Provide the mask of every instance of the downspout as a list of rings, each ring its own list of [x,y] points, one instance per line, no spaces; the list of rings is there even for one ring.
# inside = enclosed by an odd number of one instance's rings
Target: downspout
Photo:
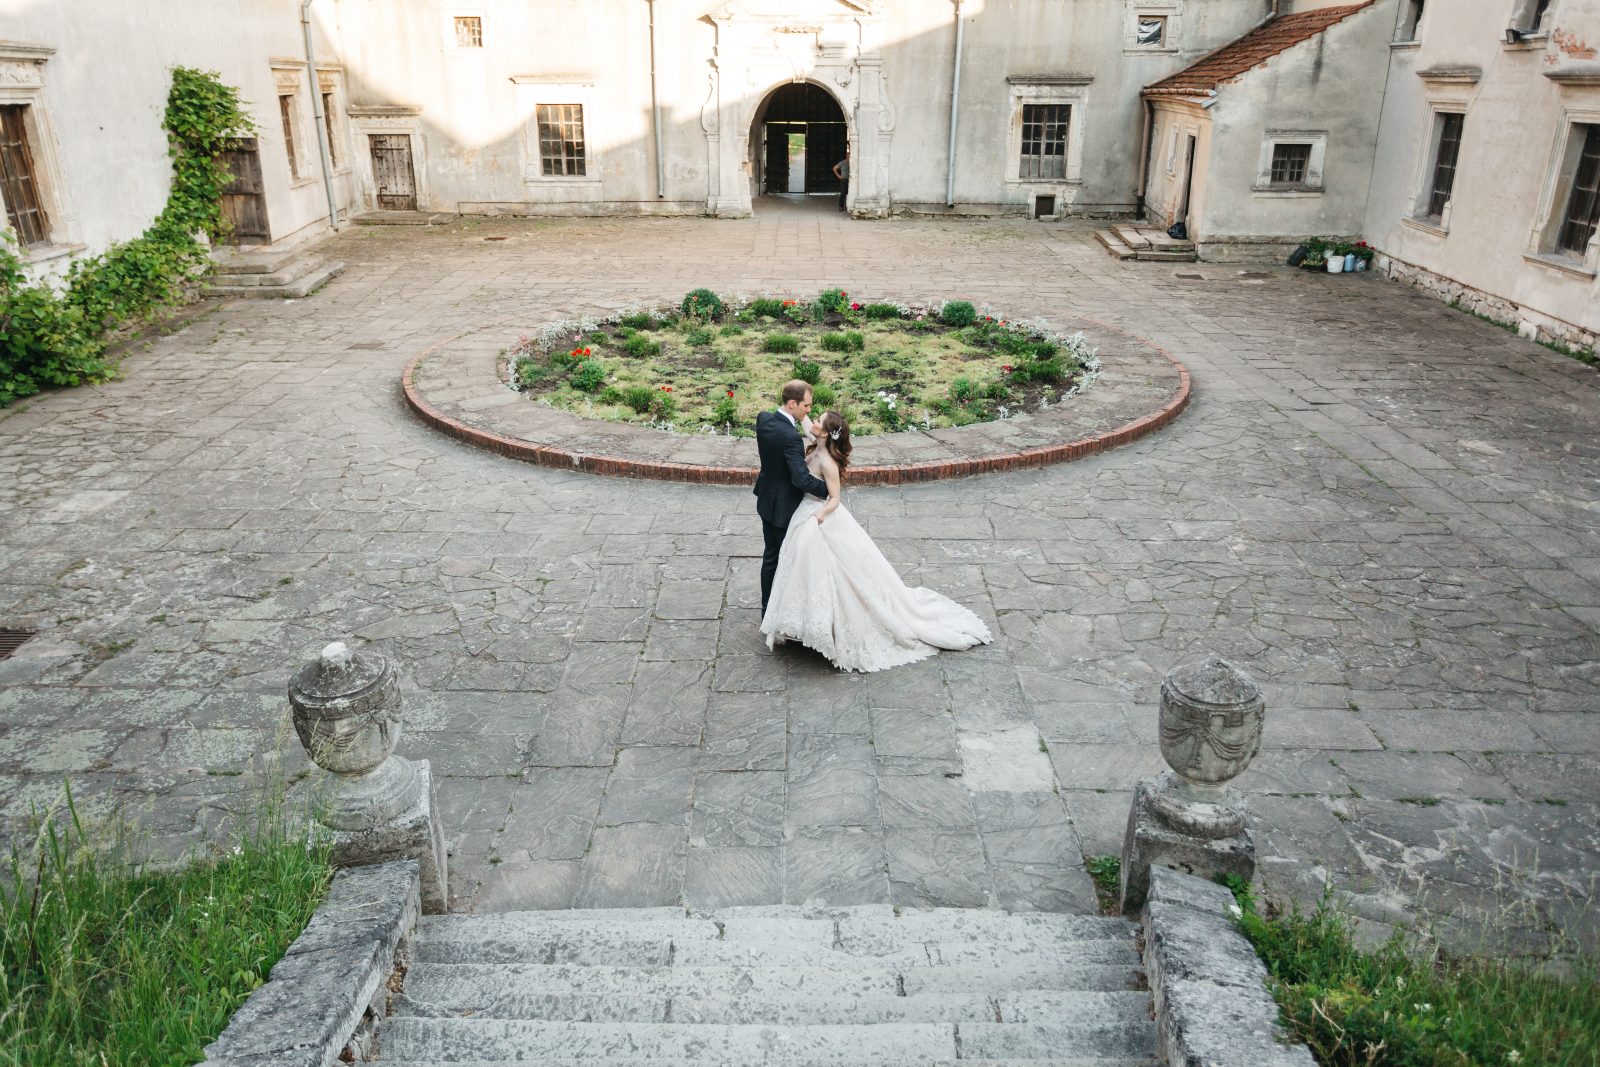
[[[333,186],[328,137],[329,132],[327,118],[322,102],[314,55],[312,30],[308,12],[313,0],[301,0],[301,18],[311,97],[324,186],[328,205],[330,226],[336,233],[339,228],[339,216]]]
[[[961,0],[954,0],[955,10],[956,37],[950,108],[946,206],[954,207],[954,194],[959,93],[961,69],[964,40],[964,27],[961,16]]]
[[[657,178],[657,199],[665,199],[665,170],[661,118],[657,88],[655,11],[655,0],[648,0],[649,14],[650,75],[653,123]]]

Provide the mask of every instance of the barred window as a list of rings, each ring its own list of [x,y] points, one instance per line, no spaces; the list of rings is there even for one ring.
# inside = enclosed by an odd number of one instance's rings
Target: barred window
[[[454,23],[456,34],[456,43],[458,48],[483,48],[482,21],[481,17],[454,17]]]
[[[40,200],[38,184],[26,128],[27,105],[0,105],[0,192],[4,196],[7,218],[21,244],[26,248],[49,243],[48,221]]]
[[[583,108],[580,104],[539,104],[536,109],[541,167],[541,173],[546,176],[584,176],[586,172]]]
[[[330,166],[337,168],[339,164],[337,141],[335,134],[334,101],[334,92],[322,92],[321,96],[328,147]]]
[[[1307,143],[1278,143],[1273,145],[1273,152],[1271,161],[1270,182],[1274,184],[1287,184],[1300,185],[1306,182],[1312,145]]]
[[[286,152],[291,176],[299,176],[294,132],[294,114],[295,98],[293,94],[279,94],[281,124]]]
[[[1579,127],[1583,132],[1583,141],[1557,241],[1557,249],[1584,255],[1600,221],[1600,125],[1586,124]]]
[[[1066,174],[1066,157],[1071,106],[1066,104],[1024,104],[1023,111],[1021,153],[1019,177],[1023,179],[1037,179],[1064,178]]]
[[[1435,219],[1442,217],[1445,206],[1451,198],[1465,116],[1458,113],[1447,113],[1439,116],[1438,139],[1426,215]]]

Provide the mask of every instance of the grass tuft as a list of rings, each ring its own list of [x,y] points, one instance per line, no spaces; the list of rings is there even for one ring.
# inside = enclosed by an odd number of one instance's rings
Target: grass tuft
[[[1120,857],[1112,855],[1085,857],[1085,869],[1094,882],[1100,913],[1110,915],[1118,914],[1120,908]]]

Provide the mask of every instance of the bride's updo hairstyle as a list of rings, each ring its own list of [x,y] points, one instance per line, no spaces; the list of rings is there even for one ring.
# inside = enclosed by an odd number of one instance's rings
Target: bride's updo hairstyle
[[[841,473],[847,469],[852,448],[848,426],[844,418],[837,412],[829,411],[823,415],[819,425],[822,432],[821,440],[837,464]]]

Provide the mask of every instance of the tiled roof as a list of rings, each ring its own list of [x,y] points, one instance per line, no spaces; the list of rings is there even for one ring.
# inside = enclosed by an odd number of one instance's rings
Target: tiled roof
[[[1285,15],[1272,19],[1184,69],[1155,82],[1145,88],[1143,92],[1157,94],[1206,93],[1258,66],[1287,49],[1324,31],[1329,27],[1374,4],[1375,0],[1318,9]]]

